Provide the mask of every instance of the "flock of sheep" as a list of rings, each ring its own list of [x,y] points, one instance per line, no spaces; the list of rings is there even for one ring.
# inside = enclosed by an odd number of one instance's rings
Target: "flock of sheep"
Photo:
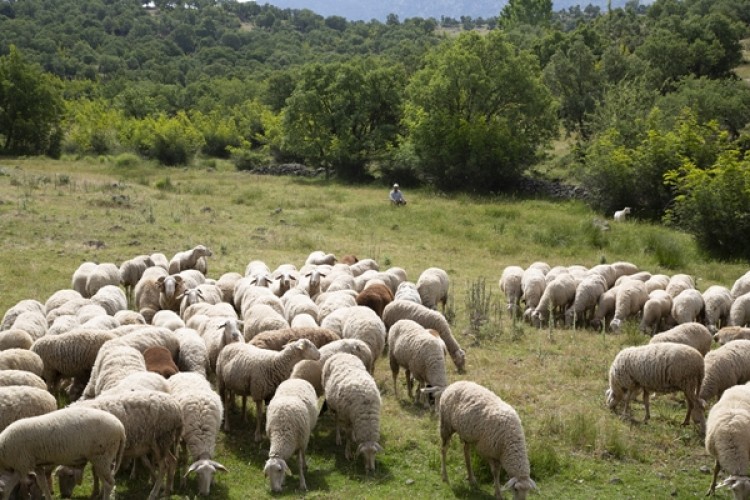
[[[375,260],[312,252],[303,265],[283,264],[272,271],[262,260],[250,261],[243,272],[229,272],[214,280],[206,277],[211,250],[201,245],[168,258],[164,254],[140,255],[119,264],[84,262],[72,273],[71,288],[55,292],[43,302],[32,298],[22,300],[6,311],[0,324],[0,490],[3,498],[26,498],[41,493],[50,498],[53,473],[63,497],[70,497],[81,481],[87,462],[92,464],[95,497],[111,498],[118,468],[146,466],[152,482],[150,500],[172,491],[174,475],[185,461],[180,488],[185,491],[185,476],[196,474],[199,494],[208,495],[216,474],[227,469],[214,458],[219,430],[231,433],[228,411],[241,404],[242,422],[248,421],[247,397],[255,403],[255,441],[270,440],[270,448],[264,470],[272,491],[282,491],[290,457],[296,456],[300,489],[305,491],[305,451],[320,411],[330,411],[335,422],[336,444],[343,446],[347,460],[362,455],[366,473],[376,469],[376,455],[384,451],[380,443],[381,395],[373,377],[377,359],[387,352],[396,394],[400,369],[404,370],[409,396],[426,406],[434,405],[439,415],[442,444],[442,478],[448,481],[444,459],[453,434],[458,433],[467,451],[471,444],[491,464],[496,495],[508,489],[519,499],[533,488],[523,430],[517,412],[492,392],[468,380],[448,384],[445,359],[449,357],[459,372],[465,372],[466,356],[439,308],[444,310],[449,288],[448,273],[438,268],[425,269],[416,282],[408,281],[405,270],[395,267],[381,271]],[[511,479],[503,487],[498,480],[503,468]],[[467,459],[469,481],[476,483]],[[71,401],[58,410],[58,401]]]
[[[606,403],[613,412],[622,407],[623,416],[630,418],[630,401],[642,394],[645,411],[644,423],[650,418],[649,394],[683,391],[687,408],[683,425],[694,422],[705,437],[706,450],[717,460],[709,493],[715,492],[720,468],[729,474],[721,485],[732,490],[737,499],[750,499],[750,386],[745,385],[750,379],[750,272],[738,278],[730,289],[719,285],[711,286],[701,293],[690,276],[685,274],[669,276],[641,271],[631,262],[617,262],[588,268],[576,265],[551,267],[544,262],[535,262],[525,269],[510,265],[503,270],[499,285],[506,297],[508,312],[515,317],[520,317],[538,327],[560,323],[565,325],[618,331],[628,319],[638,320],[640,331],[652,337],[647,345],[628,347],[617,354],[610,367]],[[706,405],[718,399],[705,419]],[[720,346],[712,350],[714,342]]]

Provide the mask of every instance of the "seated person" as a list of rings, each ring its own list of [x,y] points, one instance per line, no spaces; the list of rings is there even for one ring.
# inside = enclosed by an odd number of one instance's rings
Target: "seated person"
[[[404,205],[407,203],[404,197],[402,192],[401,192],[398,184],[394,184],[392,189],[390,192],[389,197],[392,204],[397,205]]]

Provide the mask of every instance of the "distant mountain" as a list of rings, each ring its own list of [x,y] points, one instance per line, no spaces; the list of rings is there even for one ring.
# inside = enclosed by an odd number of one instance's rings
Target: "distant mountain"
[[[362,20],[367,21],[374,19],[385,21],[388,14],[395,13],[401,20],[414,17],[428,18],[432,17],[438,20],[443,16],[458,19],[463,16],[490,18],[499,15],[507,0],[386,0],[372,1],[350,0],[268,0],[270,4],[280,8],[303,9],[308,9],[325,17],[336,15],[344,17],[350,20]],[[567,0],[554,0],[554,11],[564,10],[575,5],[585,6],[590,3],[598,6],[604,11],[607,7],[607,0],[591,0],[587,1]],[[611,0],[612,8],[625,6],[626,0]]]

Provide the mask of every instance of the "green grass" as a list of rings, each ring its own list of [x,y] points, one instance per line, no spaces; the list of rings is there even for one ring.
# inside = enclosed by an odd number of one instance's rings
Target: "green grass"
[[[704,495],[711,478],[699,470],[713,465],[694,429],[679,426],[685,413],[681,397],[657,396],[652,402],[652,418],[648,425],[626,423],[605,409],[604,400],[609,364],[623,346],[644,342],[631,324],[618,336],[583,330],[538,330],[510,319],[498,305],[503,298],[497,284],[503,267],[513,264],[524,267],[540,259],[554,265],[588,265],[627,259],[653,273],[687,273],[697,278],[701,290],[714,283],[728,286],[747,269],[745,264],[712,262],[702,258],[690,236],[639,222],[612,224],[606,233],[595,228],[595,220],[605,218],[580,203],[438,195],[428,190],[408,191],[409,206],[394,209],[387,201],[387,190],[380,187],[345,187],[324,181],[258,176],[234,171],[229,163],[218,161],[187,169],[167,169],[115,159],[58,162],[33,158],[0,160],[0,233],[4,247],[0,255],[0,311],[27,297],[45,301],[56,289],[69,288],[72,273],[82,261],[121,262],[138,254],[162,252],[169,256],[202,242],[214,250],[208,273],[213,279],[228,271],[242,272],[249,260],[262,259],[272,268],[287,261],[301,265],[312,249],[374,258],[385,266],[403,267],[414,282],[422,270],[433,265],[447,270],[452,282],[451,302],[456,337],[467,350],[467,373],[459,376],[450,364],[449,380],[470,379],[488,386],[516,408],[525,426],[533,477],[540,488],[531,498],[692,498]],[[441,482],[437,417],[404,399],[396,401],[386,360],[379,360],[375,374],[383,399],[381,430],[385,452],[378,456],[377,471],[367,478],[360,460],[348,463],[334,443],[330,416],[322,416],[309,446],[308,498],[490,498],[493,492],[488,465],[474,457],[480,492],[467,485],[460,443],[455,437],[448,454],[450,485]],[[244,425],[237,411],[229,411],[234,430],[220,436],[216,458],[231,471],[217,478],[213,498],[240,499],[270,496],[262,471],[269,443],[253,443],[254,416]],[[119,498],[144,498],[148,490],[145,474],[133,481],[120,474],[117,489]],[[282,497],[298,497],[295,459]],[[187,490],[178,490],[173,498],[193,497],[195,490],[192,480]],[[76,499],[90,494],[90,480],[76,492]],[[633,415],[642,419],[643,406],[634,404]],[[105,243],[100,249],[87,243],[96,239]],[[478,311],[484,317],[469,329]]]

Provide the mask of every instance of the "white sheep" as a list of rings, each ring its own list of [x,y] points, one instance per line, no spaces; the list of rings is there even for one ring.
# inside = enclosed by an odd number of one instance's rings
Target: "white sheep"
[[[504,268],[499,281],[499,287],[506,297],[507,307],[508,313],[513,317],[517,314],[519,308],[522,295],[522,288],[521,284],[523,277],[524,270],[519,266],[508,266]]]
[[[730,292],[733,298],[737,298],[749,292],[750,292],[750,270],[736,280],[733,285]]]
[[[221,464],[213,459],[215,452],[216,440],[223,416],[223,407],[221,399],[211,387],[208,381],[202,376],[196,373],[183,372],[171,376],[168,381],[171,394],[181,407],[183,420],[182,440],[183,446],[189,453],[192,462],[182,479],[195,472],[197,478],[199,495],[209,495],[214,475],[217,471],[227,472],[226,468]]]
[[[12,348],[0,352],[0,370],[6,370],[11,369],[28,371],[36,375],[41,377],[44,369],[44,363],[39,355],[29,350],[23,349]]]
[[[726,487],[732,490],[735,499],[745,499],[750,495],[750,478],[747,471],[750,466],[750,388],[746,385],[739,385],[727,389],[709,413],[706,426],[705,450],[715,459],[712,481],[707,495],[713,495],[716,488],[719,470],[723,469],[729,474],[720,487]]]
[[[71,280],[71,288],[79,293],[83,297],[89,297],[86,287],[89,275],[96,269],[97,263],[88,261],[80,264],[73,274]]]
[[[232,304],[223,302],[216,304],[211,304],[204,302],[198,302],[187,307],[181,316],[187,325],[194,316],[201,315],[208,317],[223,317],[227,318],[238,319],[239,317]]]
[[[415,284],[412,282],[406,281],[401,283],[400,283],[394,295],[394,300],[406,300],[411,301],[422,305],[421,298]]]
[[[639,272],[638,266],[633,263],[626,261],[618,261],[611,264],[611,265],[615,272],[616,279],[628,275],[634,275]]]
[[[305,262],[305,265],[316,265],[314,266],[323,265],[334,265],[337,261],[335,255],[331,253],[326,254],[325,252],[318,250],[319,251],[314,251],[309,254]]]
[[[117,320],[120,325],[145,325],[146,321],[144,317],[138,312],[130,310],[123,310],[115,312],[114,319]]]
[[[529,267],[524,272],[522,279],[522,299],[525,304],[526,311],[529,311],[529,316],[538,305],[544,292],[546,285],[545,274],[537,267]]]
[[[213,255],[210,249],[203,245],[198,245],[191,249],[176,253],[169,262],[168,267],[168,271],[170,275],[178,273],[185,270],[194,269],[200,271],[203,275],[207,274],[207,258]]]
[[[27,313],[39,313],[43,316],[46,315],[46,310],[44,304],[34,299],[25,299],[20,301],[10,308],[4,313],[2,321],[0,324],[0,331],[2,331],[10,329],[20,315]]]
[[[750,340],[750,328],[734,326],[727,326],[722,328],[717,332],[713,336],[714,341],[721,345],[725,344],[732,341],[742,339]]]
[[[36,481],[45,498],[52,499],[44,468],[53,465],[80,466],[81,463],[91,462],[96,485],[98,479],[104,483],[100,498],[109,499],[115,484],[114,475],[119,468],[125,447],[126,439],[125,430],[121,422],[115,417],[103,411],[89,408],[66,408],[41,415],[19,420],[7,427],[0,435],[0,470],[12,470],[13,474],[10,478],[10,482],[0,486],[6,499],[18,482],[32,472],[36,472]]]
[[[242,279],[243,276],[237,272],[227,272],[219,277],[219,278],[216,282],[216,286],[222,291],[222,301],[232,304],[234,303],[234,292],[237,282]]]
[[[649,343],[669,342],[685,344],[694,348],[700,352],[704,357],[711,349],[713,339],[711,334],[705,326],[696,322],[686,322],[678,325],[671,329],[655,335],[651,338]]]
[[[704,323],[712,333],[716,333],[719,328],[727,325],[733,300],[730,290],[723,286],[715,285],[710,287],[703,292],[704,312]]]
[[[270,441],[269,457],[264,466],[264,473],[269,479],[271,490],[275,492],[281,492],[283,488],[284,477],[291,472],[286,462],[296,451],[298,455],[298,464],[301,490],[307,490],[304,472],[307,465],[305,455],[311,432],[316,425],[318,412],[316,394],[311,384],[304,380],[296,379],[291,379],[283,382],[279,385],[267,408],[266,431]]]
[[[593,328],[597,330],[605,328],[613,318],[616,307],[616,297],[620,287],[615,285],[600,296],[594,315],[590,323]]]
[[[168,271],[169,265],[169,261],[166,256],[162,253],[157,252],[150,254],[150,258],[153,263],[153,266],[162,268],[164,271]]]
[[[80,399],[92,399],[108,389],[113,387],[129,374],[135,372],[146,372],[145,361],[141,352],[133,347],[125,345],[115,345],[111,343],[105,347],[100,348],[93,366],[91,376]]]
[[[715,397],[720,397],[727,388],[750,381],[750,340],[739,339],[727,343],[716,349],[709,352],[705,357],[705,375],[700,390],[700,398],[705,401],[709,401]]]
[[[652,276],[650,272],[644,271],[640,271],[633,274],[625,275],[620,276],[615,282],[615,285],[618,285],[622,283],[627,280],[635,280],[642,281],[645,283],[649,281]]]
[[[596,275],[600,275],[604,278],[606,283],[607,289],[611,288],[615,283],[617,279],[617,274],[615,269],[609,264],[600,264],[593,267],[587,271],[586,276]]]
[[[319,325],[315,318],[309,314],[305,313],[295,315],[289,326],[292,328],[314,328],[319,327]]]
[[[613,318],[610,322],[610,327],[614,332],[619,331],[624,321],[640,312],[648,298],[648,294],[644,282],[637,280],[629,280],[622,283],[618,288],[615,299],[615,309]]]
[[[13,329],[22,330],[26,332],[35,340],[40,338],[46,334],[48,329],[48,321],[43,313],[32,311],[27,311],[18,315],[8,329]]]
[[[185,323],[181,317],[175,312],[171,310],[166,309],[155,312],[151,322],[151,326],[165,328],[174,331],[181,328],[185,328]]]
[[[309,339],[301,339],[287,345],[279,352],[258,348],[250,344],[238,343],[231,344],[222,350],[217,360],[216,369],[217,390],[227,408],[230,393],[242,396],[250,396],[256,404],[256,418],[255,441],[260,441],[262,437],[263,402],[271,397],[280,383],[289,377],[295,364],[302,359],[319,359],[320,355],[314,344]],[[224,430],[229,432],[229,420],[226,414],[224,420]],[[243,418],[246,410],[243,403]]]
[[[290,326],[287,320],[276,309],[266,304],[254,304],[245,311],[243,316],[244,324],[243,336],[247,343],[257,335],[263,332],[284,329]]]
[[[678,296],[681,292],[687,289],[694,289],[695,285],[694,281],[692,277],[686,274],[676,274],[671,276],[668,284],[665,290],[674,298]]]
[[[603,274],[593,273],[582,279],[575,289],[575,295],[572,304],[565,311],[565,324],[568,328],[574,324],[579,325],[587,325],[593,317],[600,297],[607,289],[607,281]]]
[[[147,269],[137,283],[134,289],[134,295],[135,309],[149,322],[156,311],[160,310],[160,305],[159,300],[161,292],[160,285],[166,278],[168,274],[166,270],[158,266],[154,266]]]
[[[63,305],[71,300],[84,298],[80,293],[72,289],[62,289],[56,291],[45,301],[43,311],[45,315],[57,308]]]
[[[195,329],[188,328],[174,330],[178,336],[179,342],[179,353],[176,363],[181,372],[195,372],[206,378],[209,363],[208,350],[205,342]]]
[[[449,482],[446,465],[446,455],[453,434],[457,433],[464,446],[464,454],[469,483],[476,488],[477,483],[472,470],[470,454],[470,446],[474,446],[478,455],[489,462],[492,473],[496,498],[501,498],[503,490],[511,490],[515,499],[524,499],[529,491],[537,488],[530,476],[530,467],[522,424],[516,410],[487,388],[470,381],[458,381],[448,386],[443,392],[439,407],[439,431],[441,439],[441,473],[443,481]],[[501,469],[505,470],[510,479],[502,488],[499,479]]]
[[[356,306],[356,292],[352,290],[341,290],[335,291],[321,293],[316,297],[315,301],[319,308],[318,319],[321,325],[327,316],[336,310],[339,309]]]
[[[366,306],[356,306],[345,309],[347,313],[343,320],[341,338],[361,340],[367,344],[372,355],[372,364],[367,368],[370,373],[374,372],[375,364],[377,360],[383,353],[386,341],[387,333],[386,327],[383,321],[373,310]]]
[[[30,334],[20,329],[9,329],[11,330],[0,331],[0,351],[1,351],[13,348],[26,349],[30,349],[30,348],[34,341]]]
[[[357,356],[363,363],[367,367],[372,365],[372,355],[369,347],[363,341],[356,339],[340,339],[329,343],[319,348],[320,360],[303,360],[298,362],[290,374],[290,378],[300,378],[306,380],[313,386],[318,397],[323,396],[322,375],[322,368],[326,360],[335,353],[344,352]]]
[[[679,293],[677,296],[673,297],[671,315],[675,324],[679,324],[698,321],[703,311],[704,307],[703,296],[697,289],[686,289]]]
[[[664,290],[660,289],[656,289],[649,293],[649,299],[644,303],[643,312],[639,328],[641,332],[649,335],[653,335],[662,328],[671,317],[672,303],[672,297]]]
[[[184,317],[184,310],[191,305],[201,302],[205,302],[211,304],[219,304],[223,302],[223,291],[217,286],[219,285],[203,283],[194,288],[190,288],[185,291],[181,300],[179,309],[180,315]]]
[[[208,354],[209,369],[212,374],[216,372],[217,359],[222,350],[228,345],[235,343],[242,342],[242,330],[244,326],[242,322],[232,318],[228,318],[214,317],[207,320],[198,331],[198,332],[205,342]]]
[[[295,316],[302,314],[307,314],[314,318],[317,324],[319,308],[311,298],[307,294],[301,293],[297,293],[291,294],[287,293],[282,299],[282,303],[284,304],[284,315],[287,322],[291,323]]]
[[[297,286],[306,291],[309,296],[314,299],[321,291],[321,286],[322,280],[330,271],[329,266],[315,266],[317,267],[307,270],[300,270],[301,278]]]
[[[322,380],[328,408],[334,412],[336,425],[336,444],[341,446],[341,429],[343,428],[346,435],[345,456],[348,460],[352,460],[351,443],[357,445],[356,455],[362,453],[366,472],[375,471],[375,454],[384,450],[380,444],[380,422],[381,400],[377,384],[359,358],[347,353],[338,353],[331,356],[323,365]]]
[[[384,310],[383,314],[383,318],[386,328],[390,328],[397,321],[403,319],[410,319],[418,323],[425,328],[437,331],[445,344],[449,354],[459,373],[465,372],[466,353],[460,346],[453,335],[450,326],[444,316],[437,311],[432,310],[422,305],[407,301],[400,300],[391,302]],[[378,356],[374,352],[373,357]]]
[[[647,290],[650,293],[657,289],[666,291],[668,285],[670,280],[670,276],[663,274],[657,274],[653,275],[645,282]]]
[[[26,385],[14,385],[12,386],[0,386],[0,432],[14,422],[21,419],[44,414],[57,410],[57,402],[54,396],[45,389]]]
[[[422,304],[431,309],[436,309],[440,304],[444,311],[448,300],[449,284],[449,278],[447,272],[440,268],[432,267],[423,271],[420,275],[416,283],[417,289],[422,300]]]
[[[735,298],[730,308],[729,320],[728,323],[729,326],[738,326],[742,327],[746,326],[750,326],[750,292],[749,292]]]
[[[562,316],[567,308],[573,304],[575,298],[577,283],[575,279],[567,271],[556,275],[546,286],[542,296],[538,304],[531,315],[532,324],[537,327],[541,327],[545,321],[549,321],[550,324],[554,324],[556,317]]]
[[[435,400],[438,406],[442,391],[448,386],[448,381],[445,366],[444,345],[441,340],[430,333],[422,326],[411,320],[398,320],[389,330],[388,337],[389,361],[393,379],[394,393],[398,399],[398,386],[397,381],[399,370],[402,366],[405,370],[408,395],[412,398],[412,378],[416,380],[420,386],[424,384],[428,388],[428,392]],[[419,400],[420,393],[416,395]],[[427,398],[424,403],[428,403]]]
[[[379,267],[378,263],[374,259],[367,258],[359,260],[355,263],[348,266],[352,276],[358,276],[369,270],[379,271]]]
[[[614,412],[623,403],[623,415],[630,418],[630,401],[642,390],[645,410],[644,424],[650,419],[649,397],[651,392],[664,393],[682,390],[687,402],[687,412],[682,425],[688,425],[691,419],[699,425],[701,434],[705,431],[704,407],[703,398],[699,396],[704,373],[703,356],[694,348],[687,345],[667,342],[625,348],[617,354],[609,370],[609,388],[605,394],[608,407]]]
[[[22,370],[7,369],[9,370],[0,370],[0,387],[19,386],[28,386],[44,390],[46,391],[46,384],[42,378],[30,372]]]
[[[97,293],[102,287],[109,285],[119,287],[120,281],[119,267],[113,263],[103,263],[98,265],[89,273],[86,283],[86,294],[81,294],[85,297],[91,297]]]
[[[619,222],[623,222],[625,221],[627,216],[631,213],[631,209],[630,207],[626,207],[621,210],[618,210],[614,212],[614,218],[613,216],[614,221]]]

